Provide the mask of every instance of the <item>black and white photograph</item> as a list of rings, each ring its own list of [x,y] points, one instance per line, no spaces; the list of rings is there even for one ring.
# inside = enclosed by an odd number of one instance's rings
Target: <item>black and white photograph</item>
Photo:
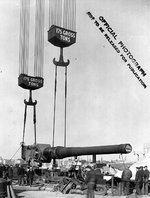
[[[150,0],[144,0],[11,0],[0,0],[0,198],[41,198],[82,198],[123,197],[127,198],[150,197],[150,22]]]

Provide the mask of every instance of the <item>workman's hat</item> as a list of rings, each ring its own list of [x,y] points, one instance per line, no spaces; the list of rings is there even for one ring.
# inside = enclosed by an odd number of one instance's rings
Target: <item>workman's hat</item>
[[[144,166],[144,168],[147,168],[147,166]]]

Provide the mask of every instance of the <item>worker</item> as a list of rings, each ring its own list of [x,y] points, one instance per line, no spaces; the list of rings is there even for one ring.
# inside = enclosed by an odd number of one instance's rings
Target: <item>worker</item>
[[[19,165],[18,170],[18,181],[19,185],[24,185],[24,181],[25,171],[23,166],[21,165]]]
[[[11,183],[13,179],[13,168],[11,164],[9,167],[8,165],[8,178],[10,181]]]
[[[27,173],[29,181],[30,188],[32,186],[34,177],[34,172],[33,167],[30,167],[28,172]]]
[[[91,166],[87,166],[86,171],[87,169],[86,179],[85,177],[85,182],[87,185],[87,198],[94,198],[94,191],[96,187],[97,179],[96,174],[94,170]]]
[[[143,180],[144,174],[144,173],[142,165],[141,167],[137,168],[138,169],[135,176],[136,190],[136,194],[141,195],[142,195]]]
[[[143,187],[144,195],[148,195],[148,182],[150,174],[150,173],[147,166],[145,166],[144,169],[144,174],[143,183]]]
[[[128,166],[126,166],[122,173],[122,186],[124,195],[129,195],[130,193],[130,180],[132,176],[132,173]]]

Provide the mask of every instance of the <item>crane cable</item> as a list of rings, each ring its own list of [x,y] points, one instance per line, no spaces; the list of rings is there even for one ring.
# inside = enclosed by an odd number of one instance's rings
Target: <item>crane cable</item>
[[[24,117],[23,132],[22,143],[24,143],[25,133],[26,123],[27,111],[27,107],[28,105],[33,106],[33,117],[34,131],[34,144],[36,144],[36,102],[33,103],[32,100],[32,94],[30,89],[30,97],[28,102],[27,103],[25,99],[24,101],[25,105]]]
[[[29,54],[29,32],[30,14],[30,0],[25,0],[27,1],[21,0],[20,1],[20,28],[19,47],[19,73],[28,74],[28,70]]]
[[[52,141],[52,145],[54,148],[55,134],[55,130],[56,114],[56,105],[57,89],[57,64],[55,67],[55,78],[54,93],[54,106],[53,121],[53,134]],[[64,118],[65,116],[64,121],[64,147],[66,147],[66,129],[67,113],[67,65],[65,68],[65,107]]]
[[[43,0],[36,0],[35,22],[35,33],[34,54],[34,76],[38,76],[42,77],[43,75],[44,54],[44,15],[45,1]],[[20,32],[19,61],[20,68],[19,72],[24,74],[28,74],[29,51],[29,36],[30,16],[30,0],[20,0]],[[30,88],[30,94],[29,101],[24,101],[25,103],[24,121],[22,142],[24,143],[25,135],[26,120],[27,114],[27,107],[28,105],[33,106],[33,117],[34,131],[35,145],[36,143],[36,102],[32,102],[32,91]]]
[[[22,146],[23,145],[21,145],[14,154],[11,158],[10,161],[11,161],[18,152]]]
[[[54,148],[55,134],[55,128],[56,114],[56,100],[57,86],[57,66],[55,66],[55,80],[54,93],[54,108],[53,121],[53,134],[52,141],[52,145]]]
[[[65,68],[65,118],[64,123],[65,121],[64,126],[64,147],[66,147],[66,128],[67,114],[67,65]]]
[[[34,142],[36,145],[36,105],[34,105],[33,115],[33,119],[34,129],[34,134],[35,142]]]
[[[70,30],[75,31],[76,25],[75,26],[76,20],[76,0],[49,0],[49,27],[53,25],[56,25]],[[56,113],[56,103],[57,85],[57,66],[61,66],[59,65],[55,65],[55,76],[54,95],[54,103],[53,122],[53,127],[52,142],[52,146],[54,146],[55,132]],[[66,148],[66,130],[67,112],[67,66],[65,66],[65,106],[64,131],[64,145]]]
[[[23,132],[22,144],[23,142],[24,144],[25,132],[26,121],[27,111],[27,104],[25,104],[24,118]]]

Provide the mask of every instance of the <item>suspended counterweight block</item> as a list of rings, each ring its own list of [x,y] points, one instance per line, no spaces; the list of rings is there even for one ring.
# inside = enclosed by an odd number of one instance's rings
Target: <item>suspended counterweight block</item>
[[[27,76],[29,75],[24,74],[20,74],[18,78],[18,85],[23,88],[25,89],[34,90],[38,89],[42,87],[43,87],[44,83],[44,79],[41,77]]]
[[[76,43],[76,32],[72,31],[73,30],[64,29],[64,28],[53,25],[52,25],[49,30],[48,33],[48,41],[55,46],[63,48],[66,47],[68,47],[73,44]]]

